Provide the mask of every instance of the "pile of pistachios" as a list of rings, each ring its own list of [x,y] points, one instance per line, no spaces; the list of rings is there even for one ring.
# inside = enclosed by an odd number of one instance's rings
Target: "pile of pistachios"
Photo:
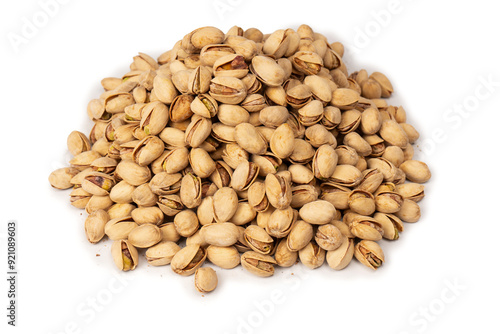
[[[206,260],[225,270],[241,266],[250,273],[263,277],[273,276],[276,266],[289,267],[299,262],[312,269],[319,268],[326,261],[331,268],[341,271],[355,258],[371,269],[377,269],[385,260],[379,239],[397,240],[406,223],[416,223],[420,217],[419,201],[424,197],[424,185],[431,175],[427,164],[413,159],[413,144],[420,135],[406,120],[405,108],[387,103],[394,87],[383,73],[363,70],[348,72],[343,60],[344,48],[340,42],[329,43],[326,37],[303,24],[297,29],[278,30],[267,36],[257,29],[232,28],[225,34],[215,27],[203,27],[193,31],[156,59],[142,53],[134,57],[129,71],[121,78],[105,78],[101,82],[105,92],[88,104],[87,112],[94,125],[88,136],[75,130],[68,137],[68,148],[73,156],[68,167],[56,170],[48,177],[52,187],[60,189],[72,188],[70,199],[72,205],[89,213],[84,228],[88,241],[96,244],[106,236],[113,241],[111,251],[115,264],[122,271],[135,270],[140,258],[138,250],[145,250],[145,258],[151,266],[170,265],[173,272],[185,276],[195,274],[195,286],[201,292],[211,292],[217,285],[217,276],[211,267],[201,267]]]

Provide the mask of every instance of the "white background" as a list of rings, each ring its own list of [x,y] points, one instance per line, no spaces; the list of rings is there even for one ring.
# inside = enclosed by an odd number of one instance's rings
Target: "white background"
[[[498,267],[499,203],[498,150],[500,115],[500,59],[498,7],[488,0],[464,1],[399,0],[395,11],[390,1],[243,1],[239,0],[173,1],[67,1],[59,5],[52,18],[15,48],[8,39],[15,34],[22,37],[22,27],[43,11],[39,2],[33,0],[5,1],[0,5],[1,45],[1,117],[2,131],[0,187],[1,256],[0,313],[1,333],[53,333],[195,333],[290,333],[315,332],[407,334],[420,333],[497,333],[500,295]],[[89,133],[91,124],[86,115],[87,101],[101,93],[99,82],[104,77],[122,75],[138,51],[157,57],[187,33],[200,26],[213,25],[225,31],[236,24],[244,28],[257,27],[267,34],[279,28],[296,28],[305,22],[331,40],[344,42],[349,71],[365,68],[370,72],[378,70],[389,76],[396,90],[391,103],[405,105],[409,120],[422,133],[415,157],[428,163],[434,176],[427,185],[420,223],[406,225],[399,242],[382,241],[387,263],[375,273],[355,261],[345,270],[337,273],[326,266],[311,272],[300,265],[278,270],[273,278],[257,279],[241,269],[217,271],[220,283],[216,291],[203,297],[193,287],[193,277],[178,277],[167,267],[152,268],[143,261],[135,271],[121,275],[111,261],[109,242],[89,245],[83,233],[84,214],[69,205],[68,191],[52,190],[46,178],[52,170],[67,164],[66,136],[74,129]],[[19,221],[18,328],[6,326],[6,264],[5,226],[9,218]],[[393,12],[377,22],[377,12]],[[483,84],[490,79],[494,86]]]

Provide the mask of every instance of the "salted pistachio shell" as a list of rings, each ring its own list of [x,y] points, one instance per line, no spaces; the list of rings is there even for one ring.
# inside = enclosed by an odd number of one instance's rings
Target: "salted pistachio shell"
[[[254,210],[258,212],[262,212],[267,210],[269,206],[269,202],[266,195],[266,188],[264,182],[254,182],[248,189],[248,203]]]
[[[289,83],[288,88],[286,91],[286,102],[293,108],[297,109],[301,108],[312,100],[313,98],[312,92],[309,86],[300,83],[296,85],[291,87]]]
[[[203,47],[200,52],[200,60],[202,65],[209,66],[213,66],[216,60],[226,55],[234,54],[236,53],[233,48],[229,45],[223,44],[211,44]]]
[[[250,115],[244,108],[238,105],[224,104],[219,105],[219,110],[217,115],[220,122],[228,126],[234,127],[241,123],[248,123]]]
[[[76,175],[80,173],[79,169],[71,167],[67,167],[65,168],[61,168],[56,170],[49,175],[49,181],[52,187],[59,189],[67,189],[72,187],[74,185],[70,182]]]
[[[296,263],[298,258],[298,252],[296,251],[290,251],[287,246],[287,239],[281,239],[276,248],[275,255],[275,259],[278,266],[283,267],[290,267]]]
[[[194,98],[194,99],[191,103],[190,108],[192,112],[200,116],[207,118],[211,118],[217,115],[218,111],[218,106],[217,102],[213,97],[208,94],[200,94]]]
[[[234,136],[235,132],[235,128],[231,126],[226,125],[219,122],[212,124],[212,137],[221,142],[226,143],[230,143],[235,142],[235,138]]]
[[[205,27],[194,30],[190,36],[190,41],[196,49],[201,49],[207,45],[216,44],[222,43],[225,37],[225,35],[222,31],[217,28],[213,27]],[[183,45],[184,48],[184,42]]]
[[[423,162],[416,160],[407,160],[398,167],[406,174],[406,176],[410,181],[418,183],[424,183],[428,181],[431,177],[431,173],[427,165]]]
[[[331,224],[326,224],[318,227],[315,236],[315,240],[319,247],[327,251],[331,251],[339,248],[343,244],[345,237],[339,229],[335,225]]]
[[[138,225],[151,224],[158,225],[162,223],[164,218],[163,212],[156,206],[150,207],[140,207],[135,209],[130,213],[133,219]]]
[[[414,200],[412,201],[418,202],[423,199],[425,195],[424,192],[424,185],[419,184],[415,183],[404,183],[406,184],[401,184],[396,186],[396,191],[405,199]]]
[[[322,102],[327,103],[331,101],[333,92],[332,88],[329,84],[327,79],[324,78],[317,75],[310,75],[305,77],[304,84],[310,88],[313,95],[315,97]]]
[[[188,245],[177,252],[172,259],[170,264],[173,271],[178,274],[182,276],[189,276],[195,273],[196,270],[202,265],[205,260],[207,255],[205,250],[201,246],[197,244],[191,244],[193,245]]]
[[[135,188],[132,194],[132,200],[138,205],[144,207],[151,207],[155,205],[157,203],[158,199],[157,195],[153,192],[149,184],[148,185],[147,183],[142,185]]]
[[[324,262],[326,253],[324,249],[320,247],[313,241],[311,241],[302,249],[298,252],[300,260],[305,266],[311,269],[315,269],[321,266]]]
[[[85,208],[86,212],[90,214],[91,213],[97,210],[102,209],[106,210],[113,205],[113,201],[111,200],[109,196],[99,196],[93,195],[89,200],[86,205]]]
[[[331,103],[333,106],[337,107],[342,110],[349,110],[353,108],[358,102],[360,98],[360,96],[358,92],[352,89],[346,88],[337,88],[333,93]]]
[[[326,259],[328,264],[332,269],[337,270],[341,270],[345,268],[349,264],[352,259],[354,252],[354,243],[353,239],[345,238],[341,246],[337,249],[328,251],[326,255]]]
[[[399,167],[406,159],[405,158],[404,152],[400,147],[391,145],[391,146],[386,147],[383,154],[382,153],[382,158],[383,158],[391,162],[395,167]],[[411,147],[411,145],[408,145],[407,148]]]
[[[355,236],[361,239],[377,241],[382,239],[383,235],[383,230],[380,223],[372,217],[357,214],[353,214],[351,218],[346,222],[350,228],[350,232]],[[345,216],[343,220],[346,220]]]
[[[217,266],[224,269],[231,269],[237,267],[240,263],[240,255],[236,247],[232,246],[223,246],[209,245],[206,251],[208,260]]]
[[[376,201],[372,193],[358,189],[354,189],[349,195],[348,200],[349,208],[353,211],[362,215],[370,215],[374,213],[376,208]]]
[[[262,109],[259,114],[259,120],[264,126],[272,128],[276,128],[282,124],[286,122],[289,117],[289,112],[287,108],[282,106],[269,106]]]
[[[235,169],[241,162],[249,160],[249,156],[248,152],[243,149],[242,147],[235,143],[230,143],[226,145],[225,146],[222,153],[222,158],[231,168]]]
[[[112,240],[127,239],[131,231],[139,225],[134,222],[131,216],[127,217],[122,217],[110,220],[106,223],[104,231],[107,236]]]
[[[305,222],[316,225],[323,225],[331,222],[335,215],[336,210],[334,206],[330,202],[323,200],[318,200],[305,204],[299,211],[300,216]]]
[[[187,173],[182,179],[180,190],[180,197],[183,204],[188,208],[194,208],[198,206],[201,202],[202,196],[202,188],[201,179],[197,176],[191,173]]]
[[[291,174],[292,182],[298,184],[308,184],[314,180],[314,175],[311,169],[306,166],[297,164],[291,164],[288,168],[288,170]]]
[[[126,203],[124,204],[120,204],[116,203],[118,204],[114,204],[107,210],[108,216],[109,214],[109,219],[121,218],[122,217],[130,216],[132,211],[137,207],[133,204]]]
[[[354,251],[354,255],[356,259],[366,266],[370,268],[375,270],[379,268],[385,260],[383,252],[381,248],[376,242],[367,240],[363,240],[356,244]]]
[[[280,86],[283,82],[285,78],[285,71],[277,64],[275,60],[269,57],[265,56],[255,56],[252,60],[250,67],[249,67],[251,72],[256,75],[259,80],[263,83],[269,86]]]
[[[279,238],[283,238],[287,236],[293,224],[297,219],[298,215],[297,211],[289,207],[288,208],[281,210],[278,209],[273,212],[269,218],[269,221],[265,229],[268,234],[273,237]]]
[[[167,109],[166,105],[159,101],[157,101],[148,103],[142,110],[141,117],[140,128],[148,135],[157,135],[164,129],[168,122],[169,118],[168,107]]]
[[[272,33],[265,41],[263,45],[263,50],[264,54],[274,57],[276,59],[283,57],[288,49],[289,44],[290,40],[287,37],[284,29],[279,29]]]
[[[180,189],[180,183],[182,178],[182,174],[178,173],[171,174],[166,172],[162,172],[157,174],[150,180],[149,185],[153,193],[159,196],[171,194],[178,192]]]
[[[183,210],[176,214],[173,222],[177,232],[184,237],[188,237],[194,234],[199,228],[199,224],[197,216],[195,212],[191,210]]]
[[[218,281],[216,273],[212,268],[207,267],[205,268],[200,268],[196,270],[195,277],[195,286],[198,291],[202,293],[212,292],[217,287]]]
[[[162,237],[162,241],[167,241],[178,242],[181,237],[176,230],[174,224],[171,222],[167,223],[164,223],[158,226],[160,229]]]
[[[228,187],[231,182],[231,180],[233,173],[232,169],[223,161],[215,161],[215,169],[209,178],[217,187],[217,188]]]
[[[294,147],[294,140],[295,140],[293,131],[289,124],[285,123],[281,125],[274,131],[270,141],[270,148],[273,153],[279,158],[284,159],[288,157],[293,153]]]
[[[92,243],[96,243],[100,241],[104,237],[105,233],[104,228],[106,224],[110,218],[107,212],[103,210],[98,210],[91,213],[87,218],[84,225],[85,229],[85,233],[88,241]]]
[[[294,69],[301,73],[308,75],[315,75],[319,73],[323,65],[323,60],[317,53],[310,51],[298,51],[293,55],[291,60],[293,65]]]
[[[389,182],[393,181],[396,175],[397,171],[397,169],[391,162],[384,158],[371,158],[373,159],[368,159],[367,162],[368,168],[372,169],[376,169],[380,171],[383,175],[385,181]]]
[[[238,197],[234,189],[227,187],[223,187],[216,192],[213,197],[214,213],[214,217],[217,222],[222,223],[230,221],[232,217],[236,211],[238,207]]]
[[[337,142],[335,137],[332,132],[328,131],[324,125],[320,124],[315,124],[310,126],[306,129],[305,134],[306,139],[311,145],[315,147],[319,147],[326,144],[331,146],[335,148],[337,146]]]
[[[201,238],[208,244],[222,247],[233,246],[237,241],[240,233],[236,225],[232,223],[216,223],[212,224],[206,225],[201,228],[200,233]]]
[[[208,153],[204,150],[200,148],[193,148],[189,155],[189,162],[195,174],[201,178],[207,178],[215,171],[216,167],[215,163]]]
[[[132,153],[133,158],[138,165],[142,166],[146,166],[155,160],[163,153],[164,149],[164,145],[163,141],[159,138],[155,136],[148,136],[140,141],[134,149]]]
[[[91,149],[91,145],[89,140],[86,135],[78,131],[74,131],[72,132],[71,132],[67,139],[67,146],[70,153],[74,156]]]
[[[375,202],[377,211],[385,213],[395,213],[400,210],[404,200],[403,196],[396,192],[390,191],[377,191],[375,198]]]
[[[372,152],[372,148],[368,142],[356,132],[351,132],[347,134],[346,134],[344,138],[344,144],[349,146],[355,149],[358,154],[362,156],[367,156],[371,154]]]
[[[209,94],[216,100],[221,103],[232,104],[236,105],[243,101],[247,95],[247,89],[244,83],[239,79],[235,77],[225,76],[216,76],[211,81]]]
[[[331,106],[327,106],[326,108],[325,106],[323,113],[323,117],[321,120],[322,125],[328,130],[332,130],[336,128],[340,123],[341,121],[341,112],[339,108]]]
[[[362,96],[369,99],[373,99],[380,98],[382,94],[382,89],[377,81],[369,78],[363,82],[363,83],[359,85],[361,86]]]
[[[82,182],[82,188],[86,191],[94,195],[100,196],[104,196],[109,195],[109,192],[115,184],[115,180],[113,176],[103,173],[96,172],[92,172],[86,176]]]
[[[74,188],[70,194],[70,204],[79,209],[84,209],[88,203],[92,195],[81,188]]]
[[[312,225],[302,220],[297,220],[293,225],[287,237],[287,246],[290,251],[298,251],[305,247],[312,239],[314,235]]]
[[[325,180],[333,176],[337,168],[338,157],[336,153],[334,148],[330,145],[325,144],[319,147],[316,152],[313,158],[312,167],[312,171],[315,177],[322,180]]]
[[[117,166],[115,172],[115,177],[120,177],[118,178],[125,181],[129,184],[134,186],[138,186],[150,181],[151,177],[151,172],[149,168],[145,166],[141,166],[129,160],[125,160],[120,162]]]
[[[390,97],[393,91],[393,87],[391,83],[385,75],[379,72],[375,72],[371,74],[369,78],[373,80],[378,83],[381,89],[381,97],[387,98]]]
[[[252,162],[247,161],[243,161],[243,162],[239,164],[233,173],[230,184],[233,189],[237,191],[242,191],[246,190],[250,187],[257,177],[259,173],[259,166]]]
[[[150,224],[144,224],[136,227],[129,233],[128,238],[129,242],[134,246],[138,248],[148,248],[156,244],[161,241],[162,237],[161,231],[156,225]]]
[[[294,142],[294,150],[292,154],[289,158],[289,159],[292,163],[303,164],[307,163],[312,160],[316,152],[310,143],[309,143],[302,139],[295,139]]]
[[[138,263],[138,253],[136,248],[127,240],[115,240],[111,247],[111,251],[112,257],[116,266],[117,266],[119,270],[125,271],[134,270]]]
[[[213,69],[214,76],[232,76],[240,79],[246,76],[249,72],[248,67],[243,56],[238,54],[230,54],[221,57],[214,62]]]
[[[244,236],[245,240],[252,250],[259,253],[264,254],[269,254],[272,252],[274,244],[274,240],[266,231],[266,230],[256,225],[250,225],[245,229]]]
[[[93,161],[101,157],[101,156],[98,152],[94,151],[85,151],[73,157],[69,162],[69,164],[78,169],[83,170],[89,166],[90,166]]]
[[[376,189],[380,186],[383,181],[383,174],[377,169],[367,169],[363,171],[363,177],[360,183],[357,187],[356,189],[365,191],[370,193],[374,193]]]
[[[103,98],[104,102],[104,107],[107,113],[118,113],[123,112],[125,107],[131,105],[135,102],[133,97],[131,93],[126,92],[122,92],[116,89],[112,91],[106,92]]]
[[[244,253],[241,257],[241,261],[242,267],[251,273],[258,276],[263,277],[271,277],[274,273],[274,265],[276,262],[273,257],[255,252],[256,251],[249,251]]]
[[[163,241],[147,249],[146,254],[145,252],[146,259],[148,263],[154,266],[161,266],[170,264],[171,261],[174,256],[181,248],[175,242],[169,241]]]
[[[207,93],[210,87],[210,81],[212,77],[212,72],[210,68],[205,66],[197,66],[194,70],[190,72],[188,79],[187,86],[188,93],[196,95],[199,94]],[[191,101],[194,99],[191,95]]]
[[[236,225],[241,226],[239,225],[244,225],[253,221],[256,216],[257,213],[255,209],[247,202],[238,202],[238,207],[235,213],[231,219],[231,222]]]
[[[203,144],[203,143],[207,138],[210,134],[212,130],[212,123],[210,119],[202,117],[198,115],[193,115],[191,121],[186,129],[185,134],[185,142],[190,146],[194,148],[198,147]]]
[[[274,207],[278,209],[285,209],[290,205],[292,198],[291,186],[291,182],[285,179],[283,176],[274,174],[268,174],[265,180],[266,194],[270,204]]]
[[[293,208],[300,208],[306,204],[317,200],[319,195],[317,188],[311,185],[307,184],[296,186],[292,188],[292,200],[290,206]]]
[[[374,217],[381,225],[384,231],[383,238],[391,240],[395,240],[399,239],[399,233],[403,231],[404,227],[402,222],[399,218],[392,214],[376,212]]]
[[[341,134],[347,134],[354,131],[358,128],[361,123],[362,116],[361,112],[355,109],[349,109],[345,111],[344,111],[341,116],[341,120],[337,128]]]
[[[247,111],[252,113],[260,111],[267,106],[267,104],[265,98],[260,94],[249,94],[240,104],[241,106],[247,110]]]
[[[335,208],[339,210],[343,210],[348,209],[348,198],[351,191],[349,188],[340,185],[335,183],[325,182],[320,185],[321,191],[320,199],[325,200],[333,204]]]
[[[270,174],[275,174],[278,170],[282,163],[282,160],[276,156],[272,153],[267,152],[262,155],[255,155],[255,154],[251,156],[251,161],[259,166],[259,175],[264,177]]]
[[[379,132],[381,137],[388,143],[391,145],[399,146],[400,148],[404,148],[408,145],[409,141],[407,134],[404,130],[396,121],[392,120],[383,121]]]
[[[361,121],[360,125],[361,131],[365,134],[369,135],[376,134],[380,129],[382,122],[381,116],[379,110],[375,108],[366,108],[361,114]]]
[[[318,100],[312,100],[299,109],[298,108],[299,122],[305,126],[310,126],[320,122],[324,115],[324,111],[323,104]]]
[[[264,154],[267,150],[267,143],[261,134],[258,132],[254,126],[248,123],[241,123],[235,127],[235,139],[239,146],[241,147],[246,151],[251,154]]]
[[[405,222],[412,223],[413,223],[417,222],[420,218],[421,217],[421,213],[419,205],[415,202],[411,200],[407,199],[405,199],[400,209],[395,215],[399,218]]]
[[[118,164],[117,160],[107,157],[102,157],[93,161],[91,164],[92,169],[97,172],[101,172],[107,174],[111,174],[115,169],[117,164]]]

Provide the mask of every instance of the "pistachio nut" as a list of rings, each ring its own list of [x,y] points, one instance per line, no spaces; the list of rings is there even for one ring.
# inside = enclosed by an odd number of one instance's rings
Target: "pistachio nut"
[[[206,250],[209,261],[221,268],[226,269],[230,269],[234,268],[240,264],[240,256],[238,251],[236,247],[232,246],[220,246],[210,245]]]
[[[404,183],[406,184],[401,184],[396,186],[396,191],[405,199],[414,200],[412,201],[418,202],[423,199],[425,195],[424,192],[424,185],[419,184],[415,183]]]
[[[182,276],[189,276],[195,273],[196,270],[202,265],[205,260],[207,256],[206,251],[198,244],[191,244],[193,245],[188,245],[177,252],[172,259],[170,264],[173,271],[178,274]]]
[[[230,185],[234,190],[239,191],[247,190],[250,187],[257,177],[259,173],[259,166],[255,163],[247,161],[242,161],[244,162],[240,163],[234,171],[232,176]]]
[[[263,212],[267,210],[269,206],[269,202],[266,195],[266,188],[264,182],[254,182],[248,189],[248,202],[251,207],[258,212]]]
[[[393,91],[393,87],[391,83],[385,75],[379,72],[374,72],[368,77],[378,83],[381,89],[381,97],[386,98],[390,97]]]
[[[382,173],[377,169],[367,169],[362,172],[363,177],[360,183],[357,187],[356,189],[365,191],[373,194],[382,183],[384,178]]]
[[[266,194],[270,204],[277,209],[285,209],[290,205],[292,198],[291,184],[283,176],[274,174],[268,174],[265,180]]]
[[[348,209],[349,205],[348,204],[349,195],[351,191],[349,188],[340,185],[335,183],[327,182],[323,182],[320,187],[321,191],[320,199],[327,201],[334,205],[335,209],[342,210]]]
[[[392,120],[386,120],[382,122],[382,124],[379,133],[384,140],[391,145],[398,146],[401,148],[405,148],[409,142],[408,136],[404,130],[396,121]]]
[[[248,123],[241,123],[235,127],[235,131],[234,136],[236,141],[238,145],[246,151],[251,154],[264,154],[267,150],[267,143],[264,138],[257,130],[254,126]]]
[[[81,188],[76,188],[71,191],[70,196],[70,203],[75,207],[80,209],[84,209],[87,205],[92,195]]]
[[[306,184],[302,185],[296,186],[292,188],[292,200],[290,206],[293,208],[300,208],[306,204],[317,200],[319,195],[317,188],[311,185]]]
[[[181,184],[182,174],[178,173],[172,174],[166,172],[157,173],[150,181],[149,184],[151,191],[155,194],[159,196],[171,194],[178,192],[180,190]]]
[[[162,240],[162,235],[160,229],[156,225],[150,224],[144,224],[138,226],[131,230],[128,236],[129,242],[134,246],[138,248],[148,248],[158,243]]]
[[[213,98],[219,102],[229,104],[238,104],[246,98],[247,94],[247,90],[245,84],[239,79],[235,77],[225,76],[218,76],[211,79],[210,89],[209,93]]]
[[[138,186],[150,181],[151,177],[151,173],[150,169],[146,166],[141,166],[133,162],[128,160],[124,160],[119,163],[116,168],[115,173],[115,178],[122,180],[133,186]]]
[[[173,222],[175,227],[178,234],[184,237],[188,237],[194,234],[199,228],[199,224],[197,216],[195,212],[191,210],[183,210],[176,214]]]
[[[163,241],[147,249],[146,254],[145,252],[146,259],[148,263],[154,266],[161,266],[170,264],[172,259],[177,252],[181,249],[175,242],[169,241]]]
[[[364,134],[369,135],[375,134],[381,129],[382,122],[381,116],[379,110],[375,108],[366,108],[361,114],[361,121],[360,126],[361,130]]]
[[[403,151],[400,147],[391,145],[391,146],[386,147],[383,154],[382,153],[382,158],[383,158],[391,162],[395,167],[399,167],[406,159]],[[412,146],[408,145],[407,148]]]
[[[348,200],[349,208],[353,211],[362,215],[370,215],[374,213],[376,208],[376,200],[373,195],[373,194],[367,191],[359,189],[354,189],[349,195]]]
[[[197,176],[191,173],[187,173],[182,179],[180,190],[180,197],[183,205],[189,208],[194,208],[198,206],[201,202],[202,196],[202,190],[201,179]]]
[[[135,209],[130,213],[133,219],[138,225],[151,224],[158,225],[162,223],[164,218],[163,212],[156,206],[150,207],[140,207]]]
[[[200,237],[208,244],[222,247],[226,247],[234,245],[238,240],[240,234],[239,230],[235,224],[231,223],[216,223],[203,226],[200,231]]]
[[[354,252],[354,243],[353,239],[348,238],[344,238],[344,239],[340,247],[334,250],[327,251],[326,258],[327,262],[330,267],[335,270],[341,270],[345,268],[349,264],[352,259]]]
[[[210,134],[212,130],[212,124],[210,119],[202,117],[198,115],[193,115],[189,124],[185,132],[185,142],[190,146],[194,148],[201,146],[206,139],[207,139]]]
[[[61,168],[54,171],[49,175],[49,181],[52,187],[59,189],[66,189],[70,188],[74,185],[71,181],[76,175],[80,173],[79,169],[71,167],[64,167],[66,168]]]
[[[415,223],[416,222],[420,219],[421,215],[421,213],[419,205],[415,202],[411,200],[407,199],[405,199],[402,204],[400,209],[395,215],[399,218],[405,222],[411,223]]]
[[[194,98],[194,99],[191,103],[190,108],[192,112],[200,116],[207,118],[211,118],[216,116],[218,112],[218,106],[217,102],[213,97],[208,94],[200,94]]]
[[[261,254],[257,252],[253,251],[247,251],[241,255],[241,261],[242,267],[251,273],[260,277],[271,277],[274,273],[274,266],[276,262],[272,256]]]
[[[331,224],[326,224],[318,227],[315,236],[315,240],[318,246],[327,251],[331,251],[336,249],[340,247],[343,243],[345,238],[346,238],[342,233],[335,225]]]
[[[390,240],[395,240],[399,239],[399,233],[403,231],[404,227],[402,222],[399,218],[392,214],[376,212],[374,217],[381,225],[384,231],[383,237]]]
[[[127,240],[115,240],[111,247],[111,251],[112,257],[115,263],[119,270],[125,271],[134,270],[138,263],[138,253],[135,247]]]
[[[307,267],[311,269],[315,269],[321,266],[324,262],[326,253],[324,249],[318,246],[318,245],[315,241],[311,241],[302,249],[298,253],[301,262]]]
[[[160,229],[162,236],[162,241],[167,241],[178,242],[181,237],[176,230],[174,224],[171,222],[167,223],[164,223],[158,226]]]
[[[222,187],[215,193],[213,197],[214,213],[214,217],[216,221],[220,223],[229,222],[235,213],[238,207],[238,197],[234,189],[227,187]]]
[[[72,132],[71,132],[67,139],[67,146],[70,153],[74,156],[86,151],[88,151],[91,149],[91,145],[89,140],[86,135],[78,131],[74,131]]]
[[[431,177],[431,173],[427,165],[423,162],[416,160],[407,160],[399,166],[409,180],[413,182],[420,183],[424,183],[428,181]]]
[[[252,73],[264,84],[272,87],[276,86],[280,86],[284,82],[285,76],[285,72],[281,66],[273,59],[269,57],[265,56],[255,56],[252,60],[249,68]]]
[[[262,109],[259,114],[259,119],[260,123],[267,127],[276,128],[287,121],[289,117],[289,112],[287,108],[282,106],[269,106]]]
[[[302,220],[297,220],[293,225],[287,237],[287,246],[290,251],[298,251],[305,247],[312,239],[314,235],[312,225]]]
[[[325,144],[319,147],[316,152],[313,158],[312,167],[312,171],[315,177],[321,180],[326,180],[333,176],[337,168],[338,157],[336,153],[334,148],[330,145]]]
[[[356,259],[366,266],[370,268],[375,270],[379,268],[385,260],[383,252],[381,248],[376,242],[368,240],[363,240],[356,244],[354,251],[354,255]]]
[[[110,220],[106,224],[104,229],[105,233],[111,240],[115,240],[126,239],[128,238],[130,232],[138,226],[138,224],[134,222],[131,216],[126,217],[122,217]]]
[[[236,225],[241,226],[239,225],[244,225],[253,221],[256,216],[257,213],[255,209],[247,202],[238,202],[238,207],[235,213],[231,219],[231,222]]]
[[[337,128],[341,134],[347,134],[354,131],[358,128],[361,123],[362,116],[361,112],[355,109],[349,109],[342,113],[341,118],[341,120]]]
[[[283,267],[290,267],[296,263],[298,258],[298,252],[296,251],[290,251],[287,246],[287,239],[281,239],[276,248],[275,255],[275,259],[278,266]]]
[[[85,221],[85,232],[88,241],[92,243],[96,243],[100,241],[104,237],[105,233],[104,229],[106,224],[110,218],[107,212],[103,210],[98,210],[93,212],[89,215]]]
[[[202,293],[212,292],[217,287],[218,281],[216,273],[212,268],[207,267],[205,268],[200,268],[196,270],[195,277],[195,286],[198,291]]]
[[[382,239],[384,231],[381,225],[378,221],[371,217],[357,214],[353,214],[347,222],[351,233],[355,236],[361,239],[378,241]]]
[[[319,225],[323,225],[331,222],[335,216],[336,209],[330,202],[323,200],[317,200],[306,204],[299,210],[299,214],[302,219],[306,222],[310,224]]]
[[[265,229],[256,225],[250,225],[245,229],[244,236],[245,240],[252,250],[261,254],[269,254],[273,251],[274,245],[274,239],[267,233]]]
[[[274,210],[274,211],[269,218],[269,221],[265,229],[265,230],[270,236],[278,238],[283,238],[287,236],[293,224],[297,219],[298,215],[297,211],[289,207],[282,210],[278,209]]]
[[[230,54],[221,57],[216,60],[213,66],[213,70],[214,76],[230,76],[238,78],[242,78],[246,76],[249,72],[248,67],[243,56],[238,54]]]

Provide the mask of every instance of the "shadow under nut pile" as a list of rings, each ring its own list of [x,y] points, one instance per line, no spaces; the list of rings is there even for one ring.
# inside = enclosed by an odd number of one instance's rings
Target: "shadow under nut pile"
[[[250,273],[263,277],[273,276],[276,266],[289,267],[299,262],[312,269],[327,263],[334,270],[344,269],[354,257],[372,270],[379,268],[385,260],[379,239],[397,240],[406,223],[416,223],[420,217],[419,201],[424,197],[424,185],[431,175],[426,163],[413,159],[413,145],[420,135],[406,120],[405,108],[388,103],[394,87],[383,73],[363,70],[349,72],[343,61],[344,48],[340,42],[329,43],[324,35],[315,32],[306,24],[296,29],[284,29],[265,35],[257,29],[232,28],[226,34],[214,27],[199,28],[186,35],[169,50],[155,59],[143,53],[135,56],[128,72],[121,78],[105,78],[101,82],[105,92],[88,104],[87,112],[94,125],[88,136],[75,130],[68,136],[68,149],[73,156],[69,167],[56,170],[48,177],[52,187],[60,189],[72,188],[69,199],[73,206],[86,210],[85,233],[90,243],[97,243],[106,236],[113,241],[111,252],[116,266],[123,271],[134,270],[143,257],[152,266],[169,265],[174,272],[184,276],[195,275],[195,286],[201,292],[211,292],[217,285],[217,275],[211,267],[201,267],[207,260],[224,270],[241,266]]]

